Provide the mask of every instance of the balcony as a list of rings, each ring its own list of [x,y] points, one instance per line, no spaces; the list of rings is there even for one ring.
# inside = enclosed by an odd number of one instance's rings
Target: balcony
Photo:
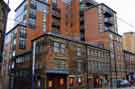
[[[104,16],[107,17],[112,17],[113,15],[113,14],[112,10],[104,6],[103,8],[104,12]]]
[[[84,25],[80,25],[80,31],[83,31],[85,29]]]
[[[59,23],[54,23],[53,21],[52,26],[53,27],[59,29],[60,27],[61,26],[57,24]]]
[[[80,34],[80,39],[81,41],[85,41],[85,34],[86,33],[82,32]]]
[[[80,11],[80,17],[84,16],[84,11]]]
[[[52,9],[54,9],[54,11],[57,7],[57,3],[53,3],[52,1]]]
[[[112,30],[108,27],[105,27],[105,31],[107,31]]]
[[[31,8],[36,9],[36,5],[31,3],[30,6]]]
[[[84,17],[82,16],[80,16],[80,24],[84,24]]]
[[[104,21],[105,25],[108,27],[113,25],[113,22],[111,18],[105,18]]]
[[[86,5],[89,6],[98,5],[96,4],[98,3],[93,0],[85,0]]]
[[[52,27],[52,33],[57,34],[59,34],[60,33],[58,28],[54,27]]]
[[[53,19],[52,25],[58,27],[59,29],[60,25],[60,21],[56,19]]]
[[[60,19],[60,12],[58,11],[52,10],[52,16],[55,18]]]

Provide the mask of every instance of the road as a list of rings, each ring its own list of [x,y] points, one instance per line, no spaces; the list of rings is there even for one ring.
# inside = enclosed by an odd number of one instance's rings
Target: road
[[[104,89],[135,89],[135,87],[129,87],[127,88],[101,88]],[[97,89],[102,89],[100,88],[94,88]]]

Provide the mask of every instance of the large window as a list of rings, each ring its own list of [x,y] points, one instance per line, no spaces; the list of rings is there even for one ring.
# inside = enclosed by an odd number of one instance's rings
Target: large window
[[[36,19],[36,10],[31,8],[30,11],[30,18],[35,19]]]
[[[76,54],[77,56],[81,56],[81,48],[77,48],[76,50]]]
[[[83,62],[81,61],[77,61],[77,71],[80,72],[78,73],[83,72]]]
[[[54,42],[54,52],[58,53],[65,54],[65,44]]]
[[[62,54],[66,53],[65,52],[65,45],[63,44],[61,44],[61,49],[60,49]]]
[[[46,32],[46,14],[44,14],[43,19],[43,32]]]
[[[56,42],[54,42],[54,52],[58,53],[59,51],[60,53],[60,44]]]
[[[25,49],[24,48],[26,47],[26,31],[25,27],[21,27],[19,35],[19,48]]]
[[[26,46],[26,40],[22,38],[20,38],[19,41],[19,48],[24,49]]]
[[[22,38],[26,38],[26,29],[24,28],[23,27],[20,31],[20,35],[18,35]]]
[[[30,28],[34,28],[35,26],[35,21],[37,20],[30,18],[29,19],[29,26]]]

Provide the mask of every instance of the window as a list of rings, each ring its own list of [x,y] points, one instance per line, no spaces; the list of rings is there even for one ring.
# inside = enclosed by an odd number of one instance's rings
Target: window
[[[18,35],[22,38],[26,38],[26,33],[25,29],[21,29],[20,31],[20,35]]]
[[[80,62],[77,62],[77,68],[78,72],[82,72],[82,62],[78,61]]]
[[[48,86],[49,88],[53,86],[53,81],[51,80],[48,81]]]
[[[72,0],[63,0],[64,3],[68,5],[71,5]]]
[[[15,56],[16,52],[14,50],[12,53],[13,58]]]
[[[15,50],[16,48],[16,39],[13,40],[12,50]]]
[[[57,3],[57,0],[52,0],[52,3]]]
[[[65,69],[66,66],[65,61],[66,60],[60,59],[55,59],[54,61],[54,65],[55,64],[57,69]]]
[[[26,46],[26,40],[22,38],[20,38],[19,41],[19,48],[24,49]]]
[[[87,55],[90,55],[90,49],[87,49]]]
[[[77,48],[77,56],[81,56],[81,48]]]
[[[64,78],[60,78],[60,85],[64,85]]]
[[[36,10],[34,9],[30,9],[30,15],[29,13],[30,17],[30,18],[35,19],[36,19]]]
[[[37,1],[37,11],[41,11],[45,13],[43,14],[48,14],[48,8],[47,4],[45,4],[41,2]],[[55,0],[51,0],[53,1]]]
[[[31,2],[30,6],[32,9],[36,9],[36,0],[31,0]]]
[[[61,53],[64,54],[65,52],[65,45],[63,44],[61,44]]]
[[[74,85],[75,79],[72,77],[70,77],[69,80],[69,85],[72,86]]]
[[[78,77],[78,83],[81,84],[82,82],[82,77]]]
[[[57,52],[57,54],[60,50],[60,44],[56,42],[54,42],[54,52]]]
[[[29,27],[31,28],[35,27],[35,19],[29,18]]]
[[[46,14],[44,14],[43,19],[43,32],[46,32]]]
[[[36,7],[36,0],[31,0],[31,4],[35,5]]]

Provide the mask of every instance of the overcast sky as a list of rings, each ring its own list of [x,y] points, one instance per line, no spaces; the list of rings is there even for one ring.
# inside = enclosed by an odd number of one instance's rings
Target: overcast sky
[[[117,12],[118,21],[117,19],[118,25],[118,29],[120,34],[123,34],[125,32],[131,31],[135,32],[135,9],[134,11],[135,5],[135,0],[95,0],[100,3],[104,3],[110,7]],[[9,14],[8,26],[7,28],[8,30],[12,28],[13,26],[14,20],[13,22],[14,16],[14,10],[19,4],[22,0],[10,0],[10,4],[11,12]],[[6,2],[9,0],[5,0]]]

